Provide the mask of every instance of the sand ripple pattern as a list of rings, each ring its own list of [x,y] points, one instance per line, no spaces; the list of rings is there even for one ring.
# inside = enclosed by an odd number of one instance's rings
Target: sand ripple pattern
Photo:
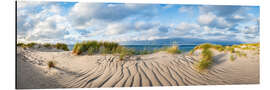
[[[197,71],[194,67],[194,63],[197,63],[197,60],[196,60],[190,56],[178,55],[164,54],[156,54],[145,56],[138,56],[130,57],[130,59],[123,61],[119,61],[118,56],[108,56],[105,58],[100,58],[96,60],[93,68],[85,68],[84,70],[78,71],[74,74],[70,76],[72,78],[65,78],[58,82],[62,82],[63,86],[69,88],[80,88],[103,87],[130,87],[153,86],[175,86],[198,85],[215,85],[234,84],[221,76],[227,71],[222,67],[216,66],[211,68],[209,71],[201,73]],[[35,54],[34,52],[28,50],[24,50],[22,55],[28,58],[26,62],[30,62],[31,64],[35,64],[43,66],[46,66],[46,58]]]
[[[212,84],[210,85],[223,84],[231,84],[225,80],[221,77],[217,76],[225,72],[221,69],[213,68],[213,70],[206,73],[200,73],[196,71],[193,67],[193,65],[196,61],[191,57],[185,56],[172,56],[176,59],[170,60],[144,60],[116,61],[117,57],[110,57],[106,59],[102,60],[98,60],[95,68],[90,68],[80,73],[80,74],[69,80],[65,81],[65,85],[71,88],[78,88],[101,87],[129,87],[152,86],[172,86],[193,85],[205,85]]]

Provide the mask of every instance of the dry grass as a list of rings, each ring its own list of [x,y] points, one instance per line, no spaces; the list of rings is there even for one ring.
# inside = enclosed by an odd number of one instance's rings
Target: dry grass
[[[220,52],[225,50],[225,47],[221,45],[218,45],[207,43],[203,44],[201,44],[196,46],[195,48],[194,46],[194,50],[193,48],[189,53],[192,55],[196,50],[203,49],[201,50],[207,49],[211,49],[209,48],[214,49],[215,49],[219,51],[220,51]]]
[[[35,45],[38,45],[38,48],[42,47],[42,46],[46,48],[55,48],[60,49],[66,51],[68,51],[69,50],[67,46],[67,44],[61,43],[51,44],[49,43],[41,44],[33,42],[29,43],[26,44],[24,43],[19,43],[16,45],[24,48],[34,48]]]
[[[175,43],[174,44],[168,47],[164,47],[159,49],[154,50],[153,52],[157,52],[164,51],[171,54],[180,54],[181,52],[181,50],[180,50],[178,45]]]
[[[52,68],[54,68],[56,64],[56,62],[54,61],[48,61],[48,63],[47,64],[49,69]]]
[[[203,49],[201,56],[201,59],[197,65],[198,70],[201,71],[205,69],[207,69],[211,66],[212,62],[212,58],[213,54],[211,50],[208,49],[210,48],[207,48]]]
[[[230,61],[235,61],[236,57],[235,58],[232,54],[230,57]]]
[[[256,50],[260,51],[259,50],[260,43],[244,44],[228,46],[217,45],[206,43],[204,44],[198,45],[195,47],[190,52],[191,55],[197,50],[201,49],[202,51],[201,55],[201,59],[197,65],[196,65],[199,70],[200,71],[206,69],[210,67],[212,63],[212,57],[213,55],[211,50],[209,49],[214,49],[220,51],[220,52],[224,51],[225,52],[229,52],[231,54],[230,59],[232,61],[233,61],[238,57],[236,56],[242,57],[242,56],[246,57],[247,55],[248,54],[238,51],[236,51],[240,49],[245,50]],[[237,55],[234,55],[235,54]]]
[[[168,50],[165,50],[169,53],[174,54],[180,54],[181,52],[179,49],[178,45],[174,45],[172,46],[166,49]]]
[[[54,46],[58,49],[64,50],[65,51],[69,51],[67,44],[61,43],[56,43]]]

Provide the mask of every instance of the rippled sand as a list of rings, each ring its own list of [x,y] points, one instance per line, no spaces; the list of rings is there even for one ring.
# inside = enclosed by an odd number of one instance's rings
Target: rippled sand
[[[18,47],[17,52],[17,88],[80,88],[103,87],[129,87],[152,86],[176,86],[199,85],[213,85],[248,84],[259,84],[259,55],[254,53],[253,51],[247,51],[247,57],[239,57],[234,61],[230,61],[228,54],[221,52],[215,52],[214,63],[210,69],[199,73],[194,67],[194,63],[198,63],[199,56],[195,54],[193,56],[181,54],[175,54],[175,55],[162,52],[146,55],[140,55],[129,57],[129,59],[123,61],[119,61],[118,56],[112,55],[94,55],[90,56],[86,55],[78,56],[72,55],[70,51],[45,50],[23,49]],[[46,63],[51,60],[56,61],[56,67],[49,69]]]

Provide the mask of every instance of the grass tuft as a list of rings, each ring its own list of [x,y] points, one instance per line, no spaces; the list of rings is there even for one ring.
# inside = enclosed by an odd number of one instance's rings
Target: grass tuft
[[[178,45],[174,45],[172,46],[166,49],[168,50],[165,50],[169,53],[174,54],[180,54],[182,52],[179,50],[179,46]]]
[[[153,52],[165,51],[171,54],[180,54],[181,52],[181,50],[180,50],[178,45],[177,44],[173,44],[173,45],[168,47],[164,47],[159,49],[154,50]]]
[[[52,68],[54,68],[56,63],[53,61],[48,61],[48,63],[47,64],[49,69]]]
[[[230,57],[230,61],[235,61],[236,57],[235,58],[232,54]]]
[[[204,48],[206,49],[203,49],[201,56],[201,60],[199,62],[197,66],[200,72],[201,71],[205,69],[207,69],[211,66],[212,62],[212,58],[213,54],[211,50],[208,48]]]

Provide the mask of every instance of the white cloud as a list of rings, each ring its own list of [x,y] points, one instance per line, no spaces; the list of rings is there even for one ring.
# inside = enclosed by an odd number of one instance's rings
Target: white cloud
[[[92,20],[101,20],[107,22],[120,21],[127,18],[127,17],[132,16],[140,15],[144,17],[151,16],[154,14],[155,10],[149,8],[154,8],[150,5],[131,4],[105,4],[99,3],[101,4],[95,3],[76,3],[71,10],[69,14],[69,18],[70,18],[73,25],[76,26],[89,26],[85,24],[87,24]]]
[[[203,25],[207,25],[214,21],[214,20],[216,17],[217,16],[211,13],[207,13],[207,14],[200,15],[198,18],[198,23]]]
[[[30,7],[34,7],[42,5],[49,4],[47,2],[33,1],[17,1],[17,8],[23,8]]]
[[[25,41],[30,40],[28,41],[53,42],[66,42],[70,43],[83,40],[104,40],[117,41],[140,40],[148,40],[180,37],[212,39],[222,39],[235,38],[234,35],[239,35],[236,37],[243,41],[248,41],[250,38],[252,42],[259,38],[258,26],[255,22],[259,22],[259,18],[252,14],[246,12],[245,10],[238,7],[227,8],[227,6],[205,6],[199,7],[199,15],[195,17],[195,21],[188,22],[182,21],[181,23],[163,22],[152,20],[159,9],[164,10],[172,7],[174,5],[170,5],[162,7],[157,7],[160,5],[138,4],[117,4],[77,3],[63,14],[63,8],[57,4],[26,3],[24,4],[20,4],[17,16],[18,16],[18,40]],[[188,6],[183,6],[177,10],[179,10],[180,14],[193,12],[194,7]],[[39,6],[40,11],[36,10],[35,6]],[[231,9],[233,10],[226,10]]]
[[[179,8],[179,12],[183,13],[188,12],[192,12],[193,11],[193,7],[191,6],[183,6]]]
[[[61,39],[59,40],[63,39],[66,34],[68,34],[66,30],[67,26],[63,23],[61,23],[66,21],[66,19],[58,15],[53,15],[55,16],[51,16],[47,18],[43,21],[41,21],[32,29],[34,30],[29,33],[28,34],[26,38],[28,40],[34,40],[32,41],[39,40],[56,40]]]
[[[128,29],[128,27],[122,24],[116,23],[112,24],[109,24],[106,29],[105,34],[108,35],[116,35],[125,33]]]
[[[181,23],[177,26],[176,27],[177,30],[187,30],[188,31],[194,29],[198,30],[200,27],[201,26],[193,23],[191,24],[183,22]]]
[[[244,17],[239,15],[234,15],[233,18],[236,19],[244,19]]]

